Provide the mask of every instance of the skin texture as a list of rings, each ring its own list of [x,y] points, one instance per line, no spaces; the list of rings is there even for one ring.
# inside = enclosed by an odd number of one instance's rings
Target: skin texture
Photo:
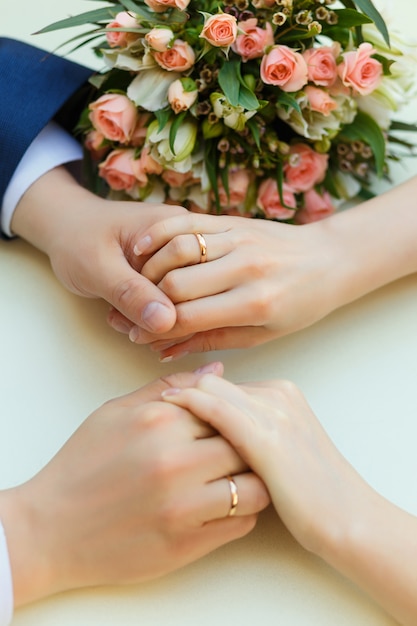
[[[417,271],[417,214],[415,203],[417,192],[417,176],[406,183],[357,207],[308,225],[296,226],[237,217],[184,214],[163,220],[154,225],[135,241],[134,251],[139,258],[151,256],[142,268],[142,274],[157,285],[176,305],[176,323],[169,332],[151,333],[130,323],[114,310],[110,312],[109,321],[116,330],[129,331],[130,339],[137,343],[148,343],[165,360],[179,357],[187,353],[232,348],[242,348],[260,344],[311,325],[334,310],[390,282]],[[202,233],[207,243],[207,262],[200,265],[200,250],[195,234]]]
[[[82,187],[63,166],[50,171],[37,180],[24,194],[15,211],[11,225],[12,231],[48,255],[54,272],[63,285],[74,293],[85,297],[102,298],[111,304],[129,321],[154,332],[168,331],[174,324],[176,316],[175,308],[169,298],[139,273],[144,261],[133,256],[133,243],[145,228],[149,228],[157,220],[170,215],[185,213],[185,208],[146,203],[107,201],[94,195]]]
[[[417,518],[400,509],[382,497],[367,484],[336,448],[313,413],[299,389],[289,381],[272,381],[238,386],[209,374],[199,379],[193,387],[188,389],[170,389],[163,392],[164,400],[187,409],[221,433],[231,444],[239,454],[265,482],[277,513],[298,542],[306,549],[316,554],[368,593],[402,624],[412,626],[417,623],[417,599],[415,591],[417,584]]]
[[[0,493],[0,507],[10,555],[16,606],[68,589],[98,585],[133,583],[157,577],[183,566],[228,542],[240,538],[254,528],[257,513],[269,504],[269,496],[261,480],[253,474],[232,447],[209,426],[194,417],[188,410],[161,402],[161,393],[168,388],[195,384],[206,370],[222,376],[223,366],[216,362],[194,373],[177,374],[159,379],[128,395],[109,401],[88,417],[46,467],[28,482]],[[234,475],[241,499],[234,517],[227,517],[230,506],[230,489],[225,476]]]

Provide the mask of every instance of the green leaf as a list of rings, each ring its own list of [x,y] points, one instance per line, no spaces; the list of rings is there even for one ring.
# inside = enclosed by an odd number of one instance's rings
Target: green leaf
[[[174,143],[175,141],[177,131],[184,119],[187,114],[187,111],[184,111],[175,116],[170,128],[169,137],[169,145],[171,152],[175,155]]]
[[[276,104],[283,107],[288,108],[294,108],[297,112],[301,114],[301,109],[297,101],[294,97],[287,93],[288,92],[281,91],[278,96],[276,100]]]
[[[156,118],[158,122],[158,132],[160,132],[165,126],[168,122],[170,118],[172,113],[172,109],[170,107],[166,107],[166,108],[158,110],[154,112]]]
[[[229,102],[232,106],[241,106],[245,109],[251,111],[259,108],[259,102],[252,90],[250,90],[241,74],[241,63],[237,60],[231,60],[223,64],[223,66],[220,70],[218,78],[219,84],[222,90]]]
[[[218,81],[221,88],[227,99],[232,106],[238,106],[239,102],[240,83],[236,71],[236,62],[232,61],[224,63],[218,74]]]
[[[337,22],[337,26],[340,28],[350,28],[361,25],[369,23],[373,23],[373,20],[368,16],[353,9],[345,8],[347,9],[334,10],[338,17]]]
[[[352,141],[359,140],[363,141],[369,145],[374,155],[375,160],[376,172],[379,177],[383,176],[385,161],[385,150],[386,146],[384,136],[380,128],[373,118],[363,112],[359,111],[351,124],[344,127],[341,131],[340,136]]]
[[[396,120],[392,121],[390,126],[390,130],[401,131],[413,132],[417,132],[417,124],[413,124],[400,121],[394,121]]]
[[[113,8],[103,8],[86,12],[81,14],[64,19],[49,25],[42,29],[36,32],[36,34],[42,34],[53,31],[88,24],[100,22],[105,22],[113,19],[116,12],[123,10],[123,6],[120,3]]]
[[[261,147],[260,144],[260,132],[258,124],[257,124],[253,118],[249,118],[251,119],[247,120],[246,125],[249,129],[251,132],[257,147],[260,152]]]
[[[350,7],[354,8],[356,4],[356,6],[375,23],[375,25],[383,37],[388,46],[390,47],[390,42],[389,33],[386,25],[384,20],[379,12],[374,5],[371,0],[356,0],[353,2],[350,0],[342,0],[343,4]]]

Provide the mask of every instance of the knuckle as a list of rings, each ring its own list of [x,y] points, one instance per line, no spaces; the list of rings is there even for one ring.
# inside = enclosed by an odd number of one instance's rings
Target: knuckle
[[[174,303],[181,300],[181,284],[179,274],[174,270],[168,272],[160,282],[158,286]]]
[[[137,284],[136,279],[133,277],[126,280],[118,282],[111,292],[111,302],[119,309],[124,309],[127,305],[131,305],[132,296],[135,291]]]
[[[258,283],[253,293],[253,297],[249,307],[249,315],[251,319],[257,319],[257,325],[264,325],[271,321],[273,316],[275,303],[273,295],[269,285],[265,281]]]

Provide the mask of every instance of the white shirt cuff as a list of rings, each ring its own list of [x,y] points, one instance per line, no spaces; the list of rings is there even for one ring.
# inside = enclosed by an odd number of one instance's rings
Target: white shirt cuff
[[[12,577],[9,557],[5,534],[2,525],[0,521],[0,626],[9,626],[12,620],[13,614],[13,606],[14,602],[13,595],[13,590]]]
[[[35,181],[48,171],[60,165],[82,159],[82,147],[74,138],[54,122],[50,122],[39,134],[27,149],[13,175],[6,189],[3,200],[1,215],[1,229],[7,236],[13,236],[10,226],[14,211],[22,196]]]

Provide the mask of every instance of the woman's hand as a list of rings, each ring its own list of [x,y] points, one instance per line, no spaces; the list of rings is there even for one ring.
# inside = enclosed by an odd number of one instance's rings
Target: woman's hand
[[[414,200],[417,192],[417,176],[406,183],[361,205],[312,224],[296,226],[268,221],[234,217],[185,214],[158,222],[133,243],[138,257],[154,254],[143,266],[142,274],[157,285],[176,305],[177,321],[171,331],[155,335],[127,322],[116,312],[110,312],[109,321],[115,327],[124,323],[132,341],[152,344],[152,349],[160,351],[162,359],[177,358],[189,352],[253,346],[308,326],[334,310],[392,281],[417,271],[417,213]],[[202,233],[207,243],[207,262],[200,263],[200,245],[194,233]]]
[[[106,403],[85,421],[47,466],[35,477],[21,486],[0,493],[0,508],[11,560],[16,606],[50,594],[78,587],[136,582],[160,576],[192,561],[228,542],[243,536],[254,527],[257,513],[270,502],[264,484],[255,476],[229,444],[206,424],[195,418],[186,410],[160,401],[162,391],[168,388],[195,385],[202,373],[191,374],[179,374],[160,379],[131,394]],[[235,517],[228,517],[231,498],[227,475],[233,475],[239,491],[239,504]],[[220,363],[205,367],[220,376],[223,370]]]
[[[303,547],[317,555],[369,594],[401,624],[413,626],[417,623],[417,541],[417,518],[389,502],[368,485],[335,447],[296,386],[286,381],[277,381],[237,386],[215,376],[207,375],[198,380],[193,389],[168,389],[162,394],[165,400],[188,410],[214,428],[227,440],[266,484],[277,512],[290,531]]]
[[[14,233],[22,237],[43,251],[49,256],[54,272],[65,287],[76,294],[87,297],[101,297],[111,304],[121,314],[118,330],[127,332],[134,323],[155,333],[169,330],[175,324],[176,314],[174,306],[168,297],[147,279],[139,273],[145,258],[139,258],[132,253],[133,244],[144,230],[152,226],[156,221],[171,215],[177,215],[186,210],[180,207],[147,203],[107,201],[97,197],[80,186],[64,167],[59,167],[47,173],[34,183],[24,195],[16,209],[11,225]]]
[[[334,287],[335,260],[339,257],[337,243],[327,236],[326,229],[319,224],[301,227],[236,217],[187,214],[162,221],[147,231],[146,237],[137,243],[136,250],[147,256],[153,254],[142,267],[142,275],[157,285],[176,304],[177,320],[172,330],[157,336],[132,325],[129,338],[138,343],[152,343],[152,349],[161,351],[162,357],[177,357],[189,352],[253,346],[294,331],[313,323],[324,316],[336,306],[337,291]],[[200,264],[200,247],[194,232],[202,233],[207,244],[207,263]],[[119,319],[116,313],[112,313],[110,323],[114,324]]]

